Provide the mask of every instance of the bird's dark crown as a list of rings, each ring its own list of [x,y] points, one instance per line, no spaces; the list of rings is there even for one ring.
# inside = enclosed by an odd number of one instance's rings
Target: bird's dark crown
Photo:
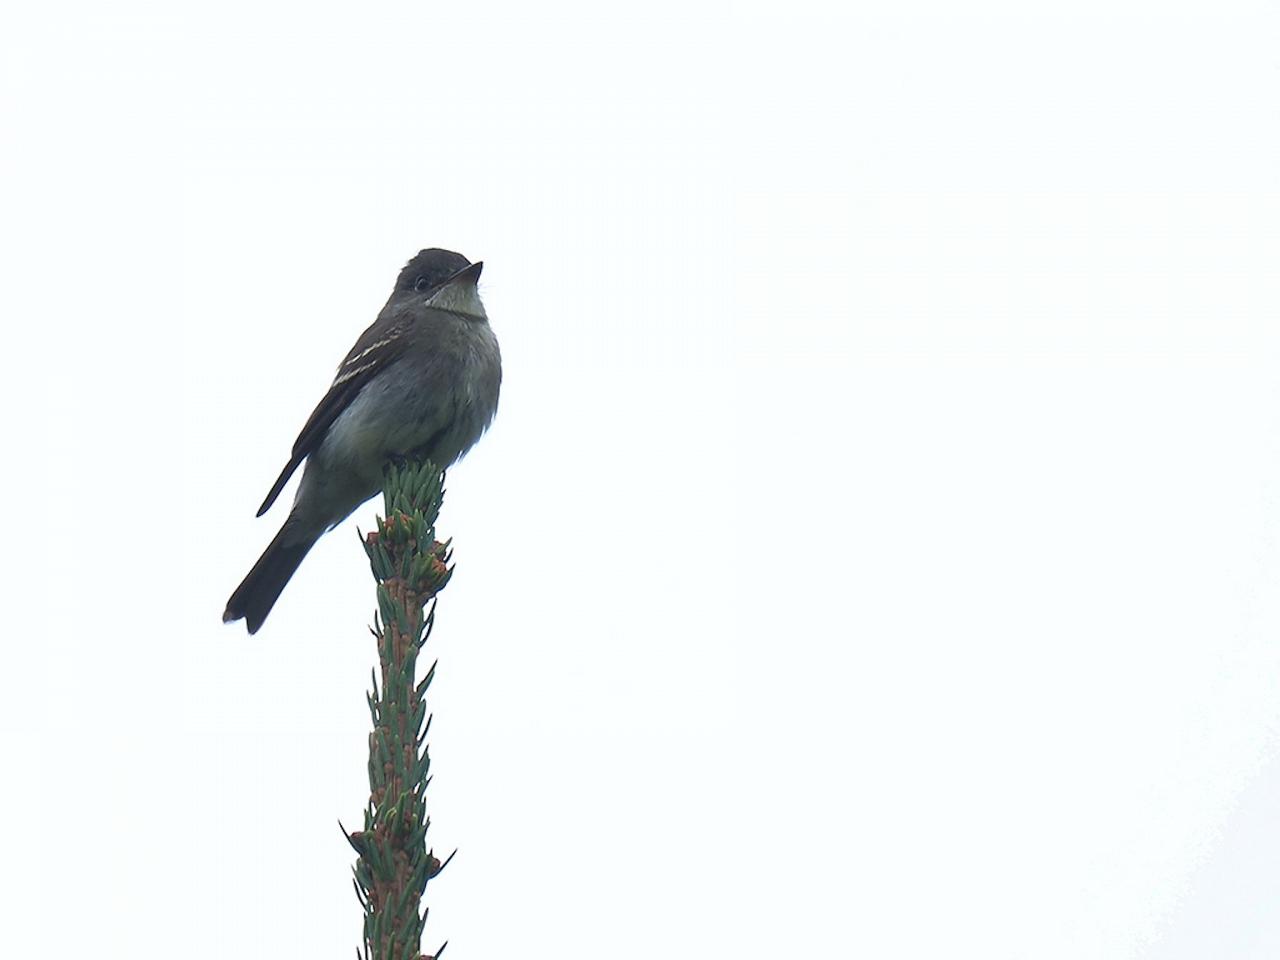
[[[425,292],[439,285],[462,269],[470,265],[470,261],[459,253],[438,248],[423,249],[405,265],[396,283],[396,292]]]

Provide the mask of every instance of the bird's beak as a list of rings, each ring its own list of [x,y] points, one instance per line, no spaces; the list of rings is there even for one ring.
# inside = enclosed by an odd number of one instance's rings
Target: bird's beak
[[[445,281],[445,285],[457,283],[469,284],[474,286],[477,282],[481,274],[483,267],[483,261],[477,261],[460,270],[451,276]]]

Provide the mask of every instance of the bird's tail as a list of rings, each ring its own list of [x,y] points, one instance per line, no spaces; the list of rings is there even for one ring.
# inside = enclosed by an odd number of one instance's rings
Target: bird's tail
[[[300,531],[288,520],[231,596],[223,615],[224,623],[245,618],[249,634],[254,634],[263,623],[284,588],[318,538]]]

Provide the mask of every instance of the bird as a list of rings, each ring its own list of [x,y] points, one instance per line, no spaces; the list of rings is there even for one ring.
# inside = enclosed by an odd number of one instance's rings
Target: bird
[[[259,518],[270,509],[295,471],[306,461],[296,495],[283,526],[227,602],[223,622],[245,621],[249,634],[256,634],[296,570],[318,539],[382,489],[384,464],[404,457],[427,458],[443,470],[457,461],[478,441],[496,417],[501,381],[501,353],[476,285],[484,265],[447,249],[423,249],[402,268],[388,301],[338,366],[333,382],[298,434],[289,458],[258,511]]]

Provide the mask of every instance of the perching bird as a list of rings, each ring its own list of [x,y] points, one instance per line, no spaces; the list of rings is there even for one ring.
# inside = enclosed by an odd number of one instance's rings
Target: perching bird
[[[332,385],[301,430],[288,461],[257,513],[259,517],[270,508],[297,467],[307,460],[292,509],[284,525],[226,604],[224,623],[245,618],[250,635],[259,629],[281,592],[315,542],[383,488],[383,467],[390,458],[412,454],[446,468],[465,454],[490,425],[496,413],[501,377],[501,354],[476,286],[483,265],[448,250],[428,249],[420,252],[402,269],[390,297],[373,324],[361,336],[341,364]]]

